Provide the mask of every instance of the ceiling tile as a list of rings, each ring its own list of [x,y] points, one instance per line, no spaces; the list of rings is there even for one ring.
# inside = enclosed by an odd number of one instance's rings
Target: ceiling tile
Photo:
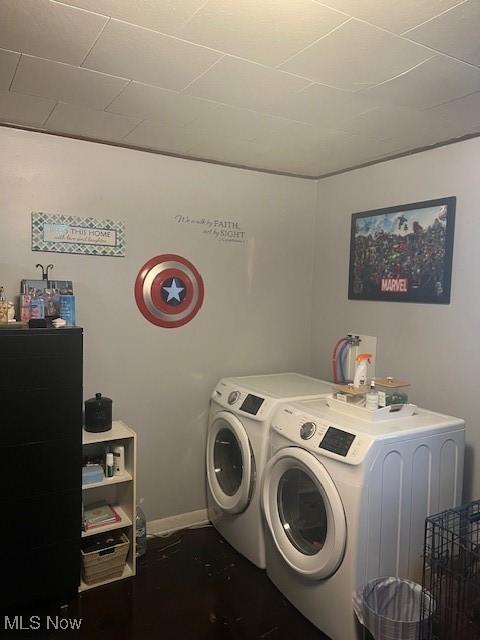
[[[48,0],[0,0],[0,120],[93,139],[115,141],[165,152],[228,163],[313,176],[342,170],[480,130],[480,64],[480,51],[476,26],[480,21],[480,0],[295,0]]]
[[[318,149],[327,141],[336,137],[337,133],[322,128],[294,121],[286,121],[285,125],[280,131],[266,132],[256,140],[264,139],[268,141],[270,149],[282,149],[282,154],[285,155],[289,152],[293,155],[300,153],[309,153]]]
[[[239,3],[228,0],[209,0],[180,31],[179,35],[185,39],[254,61],[274,66],[279,64],[348,19],[345,15],[324,7],[313,0],[297,0],[293,2],[278,2],[278,0],[243,0]]]
[[[0,47],[72,64],[81,64],[107,20],[105,17],[47,0],[0,0]]]
[[[95,0],[60,0],[65,4],[76,6],[128,22],[137,25],[163,32],[172,33],[182,26],[206,0]]]
[[[161,88],[136,82],[132,82],[112,103],[107,110],[116,113],[127,115],[144,119],[147,118],[175,126],[182,126],[214,111],[218,105],[209,101]]]
[[[464,96],[480,90],[480,70],[467,64],[439,55],[418,66],[408,72],[365,92],[366,95],[376,100],[396,106],[403,106],[417,108],[429,108]]]
[[[205,71],[223,55],[187,42],[146,29],[115,20],[111,20],[88,56],[83,66],[95,70],[179,91]]]
[[[23,54],[11,90],[29,94],[54,98],[61,101],[90,107],[97,109],[104,109],[129,81],[82,68],[29,56]]]
[[[397,33],[401,33],[435,16],[457,4],[461,0],[333,0],[322,0],[322,3],[350,15],[367,21],[378,26]]]
[[[367,148],[363,148],[353,136],[349,139],[349,143],[337,146],[333,145],[330,149],[326,149],[324,155],[320,156],[321,160],[321,166],[318,165],[317,176],[322,176],[330,173],[343,171],[369,163],[379,161],[406,151],[408,151],[408,149],[401,140],[392,140],[387,143],[378,141],[369,143]]]
[[[445,119],[452,123],[456,121],[460,133],[456,135],[464,135],[468,133],[480,132],[480,91],[457,100],[443,104],[427,111],[424,113],[440,117]]]
[[[286,117],[324,127],[338,128],[344,120],[349,119],[378,105],[378,103],[367,96],[351,92],[343,91],[323,85],[312,84],[303,90],[289,97],[275,107],[275,112]]]
[[[469,0],[435,18],[408,32],[405,37],[457,58],[475,65],[480,66],[480,0]]]
[[[317,176],[324,171],[326,165],[331,166],[336,157],[333,152],[334,144],[339,134],[329,133],[304,124],[304,132],[296,128],[293,122],[292,127],[287,133],[283,132],[269,136],[265,150],[258,160],[258,166],[274,170],[312,176]]]
[[[0,49],[0,90],[7,90],[10,86],[13,77],[20,57],[19,53],[6,50]]]
[[[302,145],[296,147],[293,143],[286,145],[281,136],[275,141],[272,137],[268,150],[260,158],[261,166],[291,172],[317,176],[335,171],[339,171],[392,154],[397,153],[404,147],[403,141],[397,139],[386,142],[372,139],[362,135],[331,134],[318,137],[316,143],[308,148]]]
[[[241,109],[224,105],[217,105],[217,108],[208,114],[205,114],[193,123],[191,129],[201,130],[202,135],[214,138],[223,137],[233,137],[245,140],[251,140],[263,136],[269,132],[284,131],[290,121],[283,118],[276,117],[245,109]]]
[[[139,120],[119,115],[72,105],[64,103],[58,103],[52,113],[46,124],[46,129],[52,131],[71,134],[81,136],[115,141],[119,141],[125,136],[140,122]]]
[[[391,106],[386,106],[381,108],[373,109],[354,118],[345,126],[345,131],[350,134],[363,135],[376,140],[387,140],[398,138],[403,138],[406,144],[424,144],[429,140],[435,139],[439,141],[446,139],[445,134],[448,122],[442,117],[433,115],[428,111]]]
[[[193,137],[190,131],[183,127],[174,127],[163,122],[152,120],[145,120],[128,135],[124,138],[123,142],[133,145],[157,150],[167,152],[185,154],[197,143],[197,139]]]
[[[34,96],[30,96],[6,91],[0,91],[0,122],[20,124],[36,127],[43,125],[55,105],[55,101]]]
[[[429,50],[372,26],[357,20],[351,20],[332,33],[321,39],[294,57],[281,67],[286,70],[336,88],[353,91],[378,84],[401,73],[432,56]]]
[[[187,88],[186,92],[193,95],[240,107],[263,111],[269,111],[280,101],[308,85],[308,81],[267,67],[226,56],[206,73]]]
[[[406,144],[402,139],[394,138],[387,140],[375,140],[363,134],[336,136],[329,150],[331,159],[336,162],[338,158],[342,159],[345,168],[354,166],[377,159],[386,157],[397,153],[405,148]]]
[[[208,136],[200,141],[199,143],[190,149],[188,155],[193,157],[216,160],[225,163],[246,165],[251,167],[256,166],[265,148],[263,144],[238,138],[231,138],[220,136]]]
[[[281,136],[273,137],[272,135],[268,145],[258,159],[259,166],[267,169],[312,176],[320,175],[320,166],[331,161],[329,149],[330,145],[330,139],[326,138],[320,143],[310,148],[296,144],[294,140],[284,140]]]

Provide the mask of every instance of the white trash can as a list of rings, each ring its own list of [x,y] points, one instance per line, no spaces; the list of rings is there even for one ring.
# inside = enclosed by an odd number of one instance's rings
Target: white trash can
[[[422,614],[423,609],[430,612],[434,609],[430,594],[422,591],[422,586],[406,579],[389,577],[372,580],[354,596],[354,608],[360,622],[372,635],[377,640],[419,640],[421,627],[429,621]]]

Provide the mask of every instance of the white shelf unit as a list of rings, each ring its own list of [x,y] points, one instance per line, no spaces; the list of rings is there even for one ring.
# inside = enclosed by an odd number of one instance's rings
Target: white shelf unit
[[[82,539],[109,531],[122,529],[129,539],[130,543],[126,564],[122,576],[90,585],[81,580],[79,591],[84,591],[135,575],[136,571],[135,526],[136,502],[136,454],[137,448],[136,433],[122,421],[114,421],[111,430],[99,433],[93,433],[83,430],[83,457],[90,457],[103,456],[110,445],[123,444],[125,452],[125,473],[95,483],[85,484],[82,488],[83,502],[85,506],[104,500],[114,508],[120,517],[120,521],[105,526],[82,532]]]

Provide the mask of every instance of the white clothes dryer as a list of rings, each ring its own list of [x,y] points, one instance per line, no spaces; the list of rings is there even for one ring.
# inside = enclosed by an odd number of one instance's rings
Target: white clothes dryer
[[[385,576],[400,576],[419,582],[422,578],[424,529],[426,516],[460,504],[462,491],[465,429],[463,420],[419,409],[410,417],[391,419],[381,422],[369,422],[332,410],[321,400],[289,403],[278,408],[272,420],[271,455],[264,472],[261,501],[266,523],[266,566],[268,575],[277,587],[298,610],[332,640],[357,640],[361,635],[353,612],[352,599],[354,592],[373,578]]]
[[[260,506],[260,482],[268,452],[270,421],[274,411],[282,402],[289,399],[315,397],[331,394],[332,384],[295,373],[282,373],[222,379],[215,388],[211,399],[206,454],[207,498],[209,519],[226,540],[236,549],[260,568],[265,568],[265,548],[263,522]]]

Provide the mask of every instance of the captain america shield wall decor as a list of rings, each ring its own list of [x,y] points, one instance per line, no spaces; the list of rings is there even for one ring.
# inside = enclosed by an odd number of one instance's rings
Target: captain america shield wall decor
[[[195,317],[202,305],[204,294],[204,284],[200,274],[193,264],[181,256],[173,254],[163,254],[150,259],[140,270],[135,281],[135,300],[140,311],[147,320],[155,325],[167,328],[177,328],[187,323]]]

